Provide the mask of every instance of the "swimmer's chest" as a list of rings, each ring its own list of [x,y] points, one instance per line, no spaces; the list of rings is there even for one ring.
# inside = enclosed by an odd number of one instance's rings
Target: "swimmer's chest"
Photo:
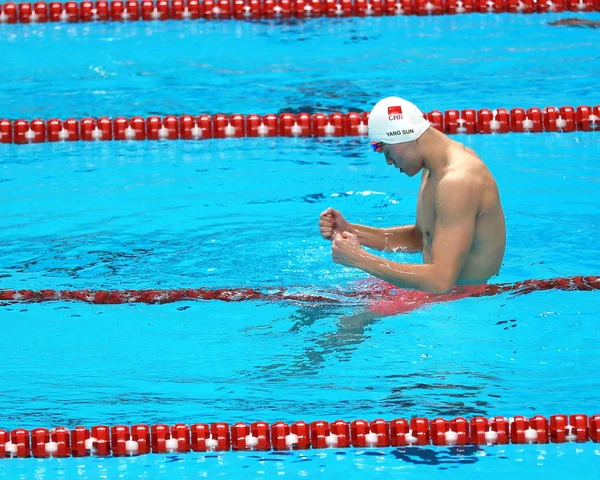
[[[424,246],[431,246],[433,239],[434,229],[436,216],[434,207],[435,191],[437,182],[429,178],[429,173],[426,169],[423,173],[422,180],[418,196],[417,207],[417,225],[423,236],[423,242]]]

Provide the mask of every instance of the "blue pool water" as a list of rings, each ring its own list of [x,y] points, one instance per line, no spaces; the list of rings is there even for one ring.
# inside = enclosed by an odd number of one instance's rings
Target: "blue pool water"
[[[504,295],[431,305],[406,314],[366,322],[355,316],[365,308],[357,301],[333,305],[274,302],[182,302],[165,305],[92,305],[64,302],[1,306],[3,361],[0,395],[0,428],[191,423],[395,418],[598,413],[598,292],[545,292],[521,296]],[[210,287],[283,287],[309,292],[321,289],[356,290],[366,275],[332,263],[329,244],[319,237],[316,224],[319,213],[332,205],[353,221],[379,226],[414,222],[417,184],[392,170],[359,139],[277,139],[0,145],[0,256],[0,289],[96,289]],[[396,93],[412,98],[423,109],[597,105],[597,30],[550,28],[546,22],[566,15],[475,15],[429,18],[414,17],[270,22],[173,22],[130,25],[21,25],[0,27],[6,61],[1,63],[0,118],[33,118],[200,113],[264,113],[369,109],[380,96]],[[573,474],[590,478],[597,469],[599,446],[588,443],[579,445],[334,450],[285,453],[267,452],[149,455],[136,458],[16,459],[0,461],[0,476],[7,478],[267,478],[277,476],[372,478],[443,475],[453,478]],[[600,273],[597,239],[600,208],[597,132],[456,136],[480,154],[498,180],[508,224],[508,250],[497,282]],[[389,258],[415,262],[418,257],[399,253]]]

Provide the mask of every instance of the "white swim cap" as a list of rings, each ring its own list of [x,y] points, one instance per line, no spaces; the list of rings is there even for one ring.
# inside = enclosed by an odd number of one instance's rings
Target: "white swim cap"
[[[368,125],[368,130],[369,138],[372,143],[377,142],[382,142],[390,144],[404,143],[416,140],[427,130],[430,124],[424,117],[422,112],[412,103],[399,97],[391,96],[383,99],[376,103],[369,116]]]

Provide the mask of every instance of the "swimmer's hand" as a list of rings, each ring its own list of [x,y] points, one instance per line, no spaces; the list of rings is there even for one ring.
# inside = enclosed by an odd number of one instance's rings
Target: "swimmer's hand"
[[[333,240],[335,234],[338,233],[340,234],[345,231],[351,231],[351,227],[340,212],[332,208],[328,208],[319,217],[319,227],[322,238]]]
[[[332,245],[332,260],[336,263],[350,267],[360,268],[359,264],[363,258],[368,254],[362,247],[356,235],[345,231],[341,233],[335,233]]]

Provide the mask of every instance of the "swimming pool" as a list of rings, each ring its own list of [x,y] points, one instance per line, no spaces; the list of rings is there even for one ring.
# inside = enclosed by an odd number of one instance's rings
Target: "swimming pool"
[[[597,291],[548,291],[520,295],[506,294],[434,304],[369,323],[353,315],[366,305],[357,297],[331,303],[302,301],[183,301],[166,304],[95,305],[78,302],[6,303],[0,309],[3,325],[2,430],[91,426],[276,422],[433,418],[598,414]],[[378,225],[399,224],[414,220],[416,183],[393,174],[367,147],[363,137],[333,138],[244,138],[154,142],[62,142],[2,145],[1,289],[107,290],[204,288],[256,288],[308,294],[322,291],[337,299],[360,289],[365,275],[332,264],[328,244],[317,236],[317,215],[331,204],[354,220]],[[433,110],[598,105],[594,88],[600,64],[593,48],[598,36],[594,30],[549,27],[546,22],[570,15],[475,15],[292,20],[281,22],[196,22],[3,25],[0,33],[6,45],[0,117],[13,119],[200,114],[266,114],[364,111],[381,95],[408,90],[425,112]],[[6,459],[0,462],[0,474],[6,478],[189,478],[222,475],[238,478],[262,478],[275,475],[335,477],[433,475],[467,476],[572,472],[575,461],[582,476],[595,472],[599,448],[591,443],[446,447],[422,446],[279,451],[181,453],[101,458]],[[499,182],[508,224],[508,250],[498,283],[598,274],[597,235],[598,132],[459,135],[483,157]]]

